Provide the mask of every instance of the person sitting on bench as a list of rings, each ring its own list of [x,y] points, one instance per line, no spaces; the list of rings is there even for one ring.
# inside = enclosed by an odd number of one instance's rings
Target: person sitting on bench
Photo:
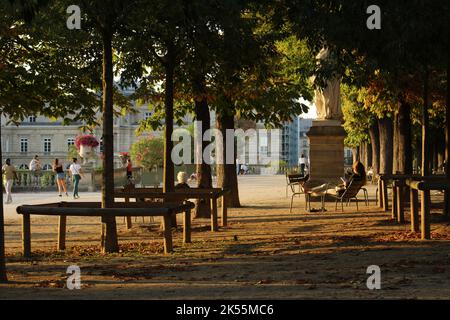
[[[181,172],[178,173],[177,178],[177,183],[175,186],[176,189],[183,189],[190,188],[190,187],[187,182],[188,180],[186,172],[181,171]]]

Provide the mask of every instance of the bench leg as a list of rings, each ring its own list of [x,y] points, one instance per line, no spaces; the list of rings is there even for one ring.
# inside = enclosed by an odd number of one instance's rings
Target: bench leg
[[[189,209],[187,209],[184,214],[183,219],[183,242],[186,243],[191,243],[191,210]]]
[[[28,214],[23,214],[22,219],[22,239],[23,255],[26,259],[31,257],[31,238],[30,219],[30,215]]]
[[[419,215],[418,208],[419,204],[418,199],[418,191],[414,189],[410,188],[410,204],[411,224],[411,231],[414,232],[419,232]]]
[[[426,191],[421,191],[421,236],[422,240],[428,240],[431,238],[430,231],[430,191],[428,190],[424,190]]]
[[[383,199],[383,188],[382,181],[380,178],[378,181],[377,195],[377,199],[379,199],[379,206],[380,208],[384,208]]]
[[[446,218],[449,223],[450,221],[450,189],[446,189],[444,195],[444,209]]]
[[[164,242],[164,253],[167,254],[173,252],[173,243],[172,239],[171,222],[171,215],[169,214],[165,214],[162,219],[163,224]]]
[[[132,227],[132,218],[131,216],[127,216],[126,219],[126,227],[127,229],[131,229]]]
[[[217,212],[217,198],[211,198],[210,203],[211,201],[211,231],[216,232],[214,231],[218,231]]]
[[[391,208],[392,213],[391,217],[393,218],[391,219],[397,220],[398,214],[397,209],[397,203],[398,191],[397,193],[398,188],[394,186],[393,185],[392,192],[392,202],[393,204]]]
[[[403,187],[398,187],[397,194],[397,204],[396,202],[397,208],[397,213],[398,223],[403,223],[405,222],[404,215],[404,196],[405,188]]]
[[[381,191],[382,190],[383,205],[383,209],[386,213],[389,209],[389,201],[388,196],[387,181],[383,180],[381,182],[382,187]]]
[[[224,194],[222,198],[222,206],[221,210],[222,210],[221,215],[222,221],[221,219],[222,227],[226,227],[227,225],[227,198],[225,194]]]
[[[126,227],[127,229],[131,229],[132,227],[132,218],[131,216],[127,216],[126,218],[125,216],[126,222]],[[129,203],[130,202],[130,198],[125,198],[125,203]]]
[[[66,228],[67,216],[60,215],[62,216],[59,217],[58,230],[58,239],[57,250],[62,251],[66,249]]]

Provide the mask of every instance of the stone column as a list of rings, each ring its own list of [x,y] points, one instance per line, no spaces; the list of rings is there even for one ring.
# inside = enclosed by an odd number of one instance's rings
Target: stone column
[[[83,174],[83,178],[81,179],[79,184],[80,188],[82,191],[95,192],[96,190],[94,179],[94,170],[93,163],[89,162],[81,165]]]
[[[315,120],[307,135],[310,142],[310,179],[322,179],[336,184],[341,182],[340,177],[342,177],[344,173],[344,141],[346,134],[339,120]]]

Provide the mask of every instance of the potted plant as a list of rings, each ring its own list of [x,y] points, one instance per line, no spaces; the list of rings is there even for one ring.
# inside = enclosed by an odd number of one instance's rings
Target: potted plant
[[[93,135],[89,134],[84,134],[86,135],[81,135],[76,137],[75,141],[75,145],[78,151],[78,154],[83,158],[84,162],[88,159],[92,157],[94,153],[94,148],[95,148],[99,145],[99,141]]]

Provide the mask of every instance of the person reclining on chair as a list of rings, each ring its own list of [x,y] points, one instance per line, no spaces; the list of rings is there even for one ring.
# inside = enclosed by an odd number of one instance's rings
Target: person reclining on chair
[[[342,178],[341,179],[343,183],[339,185],[333,190],[333,189],[329,190],[330,195],[331,194],[335,193],[337,196],[341,196],[345,191],[352,181],[356,181],[361,182],[361,185],[364,185],[366,182],[366,178],[367,178],[364,165],[359,161],[357,161],[353,164],[352,169],[352,173],[348,176],[346,176]]]

